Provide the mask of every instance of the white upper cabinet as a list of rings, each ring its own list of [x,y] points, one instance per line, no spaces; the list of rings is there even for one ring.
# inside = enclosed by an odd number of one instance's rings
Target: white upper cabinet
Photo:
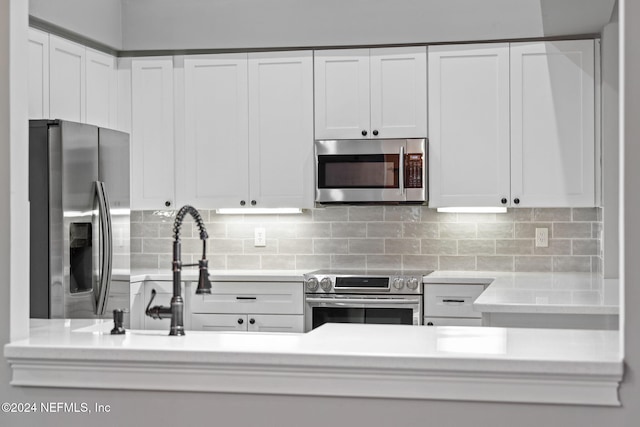
[[[246,198],[249,190],[248,113],[247,53],[222,55],[195,55],[184,57],[184,96],[185,108],[184,171],[178,178],[180,200],[197,206],[218,207],[240,207],[240,201]]]
[[[352,139],[368,137],[370,128],[370,104],[369,49],[352,49],[346,50],[316,51],[314,55],[315,83],[315,133],[316,139]],[[366,132],[365,137],[361,134]]]
[[[29,74],[28,78],[29,114],[30,119],[49,119],[49,34],[29,27],[28,42],[28,62]]]
[[[425,137],[427,133],[427,119],[426,115],[427,95],[426,47],[414,47],[316,51],[314,60],[315,78],[315,139],[348,139]]]
[[[112,128],[117,127],[117,83],[116,60],[114,56],[94,50],[62,38],[34,29],[30,27],[28,48],[29,54],[29,119],[62,119]]]
[[[370,56],[371,131],[372,137],[389,138],[427,137],[427,68],[426,47],[384,48],[371,49]]]
[[[92,49],[86,48],[86,123],[104,127],[112,128],[116,127],[117,99],[117,79],[115,67],[116,58],[112,56]]]
[[[313,76],[312,53],[295,51],[245,54],[185,56],[184,62],[184,148],[178,176],[178,199],[205,208],[234,208],[313,207],[313,173]]]
[[[517,43],[511,44],[511,108],[512,204],[518,205],[547,207],[562,206],[595,206],[595,198],[594,63],[594,40],[589,40]]]
[[[259,208],[290,207],[313,208],[314,198],[313,108],[313,56],[311,51],[285,52],[253,53],[249,55],[249,127],[250,205]]]
[[[437,46],[429,47],[430,197],[429,205],[433,207],[454,206],[595,207],[595,123],[594,40],[573,41],[535,42],[504,44]]]
[[[84,46],[50,34],[49,39],[50,55],[50,117],[85,123],[86,99],[85,89],[86,79],[86,67],[85,60],[86,50]]]
[[[429,47],[429,203],[431,207],[455,206],[505,206],[510,198],[509,69],[509,44],[498,44],[448,45]]]
[[[146,57],[132,59],[132,104],[131,161],[132,209],[154,209],[173,208],[175,191],[174,184],[174,144],[173,57]]]

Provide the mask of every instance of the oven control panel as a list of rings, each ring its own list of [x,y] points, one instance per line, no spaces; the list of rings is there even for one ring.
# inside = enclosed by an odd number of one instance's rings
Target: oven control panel
[[[430,273],[430,271],[422,272],[384,272],[380,271],[352,272],[344,272],[340,273],[332,272],[318,271],[305,275],[305,293],[320,293],[329,294],[334,293],[357,294],[375,294],[379,293],[392,294],[423,294],[422,277]]]

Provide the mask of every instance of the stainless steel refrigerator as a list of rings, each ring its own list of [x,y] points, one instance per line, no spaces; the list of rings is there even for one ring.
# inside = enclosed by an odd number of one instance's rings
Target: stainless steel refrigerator
[[[130,193],[129,134],[90,125],[58,120],[31,120],[29,130],[30,267],[30,318],[97,318],[110,316],[113,308],[129,309],[130,250]]]

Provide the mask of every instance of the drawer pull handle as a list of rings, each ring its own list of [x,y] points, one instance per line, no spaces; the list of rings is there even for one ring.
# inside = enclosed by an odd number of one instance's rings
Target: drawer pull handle
[[[254,297],[250,297],[238,296],[235,298],[238,300],[255,300],[258,298]]]
[[[463,303],[466,301],[463,299],[443,299],[443,302],[446,303]]]

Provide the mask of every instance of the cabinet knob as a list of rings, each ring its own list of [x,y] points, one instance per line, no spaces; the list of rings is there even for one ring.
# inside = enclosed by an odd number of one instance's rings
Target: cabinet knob
[[[366,130],[362,130],[361,134],[363,135],[361,136],[366,136],[368,132]]]
[[[373,130],[373,135],[376,136],[377,136],[379,132],[377,131],[379,130]]]
[[[502,198],[501,201],[502,204],[507,204],[507,198]]]
[[[240,203],[241,206],[245,206],[246,204],[245,200],[241,200]]]
[[[434,322],[429,322],[428,321],[427,326],[434,326],[433,323]]]
[[[514,200],[514,204],[516,204],[516,205],[520,203],[520,199],[519,198],[515,198]]]
[[[258,203],[257,202],[256,200],[252,200],[251,203],[252,206],[254,206]]]
[[[164,203],[166,207],[170,207],[171,205],[171,201],[167,201],[169,200],[165,201],[165,203]]]
[[[254,320],[253,318],[249,320],[249,322],[251,325],[255,324],[255,318]]]
[[[244,322],[242,318],[239,318],[237,321],[238,324],[242,325]]]

